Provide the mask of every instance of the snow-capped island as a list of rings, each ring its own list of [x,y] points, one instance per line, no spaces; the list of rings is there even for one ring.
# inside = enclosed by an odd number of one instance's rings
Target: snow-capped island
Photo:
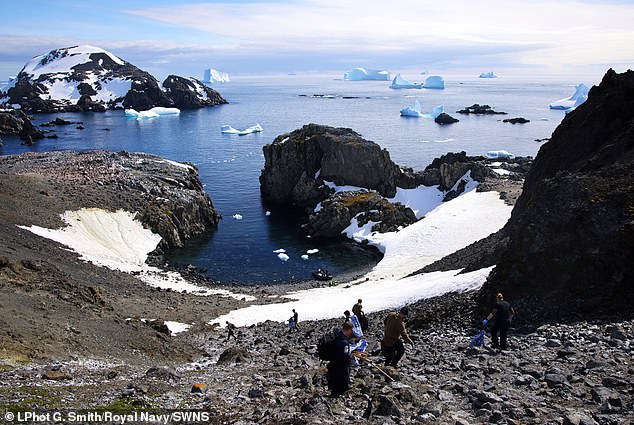
[[[126,109],[147,110],[155,106],[185,109],[206,107],[227,103],[219,94],[194,78],[186,78],[174,75],[169,75],[161,85],[153,76],[110,52],[95,46],[82,45],[57,49],[34,58],[27,62],[16,78],[6,85],[0,93],[0,107],[9,107],[18,108],[31,112],[70,112],[103,111],[110,109]]]

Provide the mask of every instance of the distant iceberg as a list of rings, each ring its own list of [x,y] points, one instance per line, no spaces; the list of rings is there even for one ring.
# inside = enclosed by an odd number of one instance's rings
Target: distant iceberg
[[[492,71],[484,73],[482,73],[480,74],[479,78],[497,78],[497,75]]]
[[[355,68],[352,70],[344,73],[344,80],[349,81],[375,80],[390,80],[390,73],[387,71],[382,71],[364,68]]]
[[[400,114],[401,116],[414,117],[422,117],[423,115],[421,112],[421,108],[420,101],[416,100],[413,107],[407,107],[400,110]]]
[[[405,79],[399,74],[397,74],[395,78],[393,80],[390,86],[390,88],[395,89],[420,89],[422,88],[422,84],[411,83],[411,82]]]
[[[424,83],[423,88],[430,89],[444,89],[445,87],[444,79],[442,76],[438,76],[434,75],[436,76],[429,76],[426,80],[425,85]]]
[[[243,130],[238,130],[229,125],[223,125],[221,128],[221,132],[225,134],[233,134],[244,135],[257,132],[261,132],[264,130],[263,129],[259,123],[254,126],[250,127],[249,127]]]
[[[176,108],[159,107],[155,107],[145,111],[137,111],[134,109],[124,109],[125,116],[135,118],[139,120],[158,117],[162,115],[175,115],[180,114],[180,109]]]
[[[225,83],[230,81],[228,73],[218,71],[212,68],[204,70],[203,83],[213,84],[214,83]]]
[[[589,92],[589,88],[582,83],[580,83],[576,88],[575,93],[571,97],[559,100],[550,104],[550,109],[559,109],[564,110],[572,108],[577,106],[584,102]],[[577,104],[580,99],[581,103]]]
[[[504,158],[509,159],[514,159],[515,155],[505,150],[498,150],[496,151],[488,151],[486,155],[488,158],[493,159],[500,159]]]

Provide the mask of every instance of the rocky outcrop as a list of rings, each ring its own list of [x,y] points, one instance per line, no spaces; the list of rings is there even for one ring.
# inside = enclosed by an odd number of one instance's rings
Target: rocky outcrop
[[[227,102],[217,93],[198,82],[194,85],[181,84],[177,90],[171,80],[191,81],[180,77],[170,76],[165,82],[172,86],[170,90],[163,90],[157,80],[150,74],[106,51],[92,46],[75,46],[53,50],[47,54],[39,56],[29,61],[4,93],[0,92],[0,104],[18,105],[26,111],[39,112],[72,112],[101,111],[118,108],[132,108],[138,110],[146,110],[155,106],[193,108],[219,105]]]
[[[329,192],[323,185],[324,180],[333,182],[338,185],[350,185],[375,190],[384,196],[393,197],[404,173],[391,159],[388,152],[375,143],[364,139],[351,129],[309,124],[300,129],[277,137],[272,144],[264,146],[265,166],[260,176],[261,192],[264,198],[268,201],[280,204],[292,204],[300,206],[312,206],[324,199]]]
[[[517,117],[515,118],[505,119],[501,121],[505,123],[518,124],[516,123],[522,124],[530,122],[531,121],[522,117]]]
[[[41,131],[34,127],[29,117],[21,110],[13,110],[9,112],[0,112],[0,134],[18,134],[25,144],[30,145],[35,140],[44,138],[44,135]]]
[[[0,175],[6,173],[44,176],[52,181],[63,180],[63,184],[72,186],[74,192],[65,196],[79,198],[73,208],[92,207],[138,211],[137,218],[146,226],[163,237],[159,250],[182,246],[184,241],[216,225],[221,218],[208,195],[204,192],[195,167],[189,164],[176,164],[153,155],[138,153],[96,151],[82,153],[68,152],[32,153],[0,157]]]
[[[593,87],[586,102],[566,117],[554,132],[550,141],[542,146],[526,179],[523,191],[504,230],[510,239],[508,248],[482,289],[480,303],[485,307],[496,292],[501,291],[522,313],[519,318],[542,320],[556,320],[565,317],[574,318],[610,314],[622,317],[634,314],[634,164],[634,71],[618,74],[609,69],[599,86]]]
[[[207,86],[195,78],[187,78],[171,75],[166,78],[163,85],[166,95],[172,100],[173,106],[182,109],[192,109],[229,103],[225,99],[221,97],[219,93]]]
[[[433,120],[438,124],[443,125],[452,124],[458,122],[459,122],[459,120],[443,112],[437,117]]]
[[[370,222],[377,223],[372,226],[372,231],[383,232],[397,231],[400,226],[406,226],[417,221],[416,217],[411,209],[400,204],[393,204],[389,202],[375,191],[347,191],[335,194],[322,202],[320,211],[310,215],[308,223],[304,227],[309,234],[316,237],[336,237],[341,236],[342,231],[350,225],[352,219],[356,217],[358,225],[362,226]]]
[[[484,115],[493,115],[497,114],[502,115],[508,114],[505,112],[499,112],[495,111],[488,105],[473,104],[473,105],[464,108],[464,109],[457,111],[457,113],[469,115],[469,114]]]

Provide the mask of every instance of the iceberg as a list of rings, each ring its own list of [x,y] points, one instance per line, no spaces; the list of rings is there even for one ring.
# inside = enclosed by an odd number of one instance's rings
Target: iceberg
[[[422,88],[422,84],[420,84],[412,83],[405,79],[399,74],[397,74],[390,86],[390,88],[395,89],[420,89]]]
[[[425,84],[424,83],[423,88],[432,89],[444,89],[445,87],[444,78],[441,76],[433,75],[435,76],[431,76],[427,77]]]
[[[482,73],[480,74],[479,78],[497,78],[497,75],[492,71],[484,73]]]
[[[576,88],[575,93],[571,97],[559,100],[554,102],[549,105],[550,109],[559,109],[564,110],[572,108],[579,105],[585,101],[589,92],[589,88],[582,83],[580,83]],[[581,103],[577,104],[578,99]]]
[[[177,108],[159,107],[154,107],[149,110],[159,115],[175,115],[180,114],[181,110]]]
[[[486,154],[487,157],[491,159],[500,159],[504,158],[509,159],[514,159],[515,155],[505,150],[498,150],[496,151],[488,151]]]
[[[587,100],[587,95],[583,95],[577,99],[574,105],[570,108],[566,110],[565,109],[565,114],[567,114],[575,110],[576,108]]]
[[[180,114],[180,109],[176,108],[158,107],[154,107],[146,111],[139,112],[134,109],[125,109],[124,113],[126,117],[130,117],[135,118],[138,120],[149,118],[153,118],[158,117],[162,115],[176,115]]]
[[[261,132],[264,130],[263,129],[260,124],[256,124],[255,126],[249,127],[243,130],[238,130],[229,125],[223,125],[221,128],[221,132],[225,134],[233,134],[244,135],[257,132]]]
[[[228,73],[218,71],[212,68],[204,70],[203,81],[201,82],[209,84],[216,83],[221,83],[230,82]]]
[[[284,262],[288,261],[290,257],[286,254],[284,253],[280,253],[277,255],[280,260]]]
[[[400,114],[401,116],[414,117],[422,117],[423,115],[421,112],[421,108],[420,101],[416,100],[413,107],[407,107],[400,110]]]
[[[352,70],[344,73],[344,80],[349,81],[375,80],[390,80],[390,75],[388,71],[382,71],[364,68],[359,67]]]

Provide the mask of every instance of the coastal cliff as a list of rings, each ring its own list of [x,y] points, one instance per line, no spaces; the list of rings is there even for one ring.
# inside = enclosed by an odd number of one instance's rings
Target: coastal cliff
[[[585,103],[566,116],[547,143],[541,148],[526,178],[523,191],[503,232],[509,239],[509,243],[481,292],[480,303],[485,309],[496,292],[501,292],[518,307],[522,320],[556,320],[610,315],[622,318],[634,314],[634,71],[618,74],[609,69],[599,85],[592,88]]]

